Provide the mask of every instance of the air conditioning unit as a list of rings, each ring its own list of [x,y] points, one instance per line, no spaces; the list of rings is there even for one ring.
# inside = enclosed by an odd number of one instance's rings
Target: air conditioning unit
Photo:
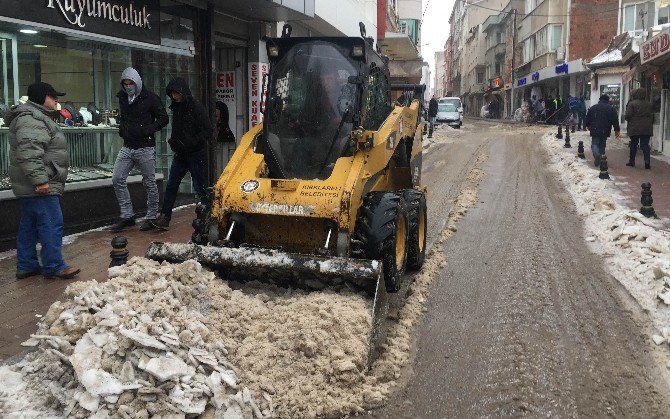
[[[563,46],[556,48],[556,60],[561,62],[565,61],[565,49]]]

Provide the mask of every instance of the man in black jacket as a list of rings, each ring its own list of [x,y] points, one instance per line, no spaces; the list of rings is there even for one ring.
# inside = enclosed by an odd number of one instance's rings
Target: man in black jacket
[[[134,68],[128,67],[123,72],[121,78],[121,90],[118,94],[120,110],[120,118],[119,135],[123,138],[124,143],[116,159],[112,181],[117,199],[120,207],[120,220],[109,229],[116,232],[135,225],[135,216],[130,195],[127,186],[126,180],[133,167],[137,167],[142,174],[147,194],[147,214],[139,230],[148,230],[154,228],[150,222],[158,216],[159,195],[155,177],[155,133],[167,125],[169,121],[168,115],[158,96],[144,87],[140,76]]]
[[[206,173],[207,161],[206,148],[209,141],[212,137],[212,124],[203,106],[193,98],[188,84],[183,78],[177,77],[170,82],[166,89],[166,94],[172,101],[170,108],[173,112],[171,137],[168,142],[175,154],[171,165],[165,194],[160,216],[156,220],[152,220],[152,225],[159,229],[168,230],[173,208],[181,181],[188,171],[191,175],[193,185],[200,202],[209,207],[206,191],[207,184]]]
[[[438,103],[436,99],[435,95],[433,95],[429,102],[428,112],[429,120],[429,131],[428,138],[432,138],[435,123],[438,111]]]
[[[605,154],[606,142],[607,138],[611,135],[612,128],[614,128],[616,138],[620,138],[620,127],[616,110],[609,104],[609,95],[602,95],[598,103],[590,108],[587,113],[584,123],[585,128],[588,128],[592,139],[591,148],[594,158],[594,164],[599,167],[601,158]]]

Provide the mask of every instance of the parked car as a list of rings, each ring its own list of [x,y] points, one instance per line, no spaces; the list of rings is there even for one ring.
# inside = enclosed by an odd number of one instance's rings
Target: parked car
[[[440,106],[445,105],[451,105],[456,108],[456,110],[459,114],[459,119],[458,127],[462,126],[463,118],[463,105],[461,99],[458,97],[443,97],[438,99],[438,113],[437,120],[440,121]],[[454,126],[451,122],[449,125]]]
[[[438,123],[440,122],[444,122],[451,126],[456,128],[460,128],[462,124],[462,112],[459,112],[455,104],[451,103],[438,103],[438,110],[436,119]]]

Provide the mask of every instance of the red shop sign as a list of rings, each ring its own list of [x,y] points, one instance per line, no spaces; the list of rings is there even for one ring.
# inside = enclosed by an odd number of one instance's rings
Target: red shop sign
[[[650,40],[642,44],[640,52],[640,59],[642,64],[666,54],[670,49],[670,29],[665,29]]]

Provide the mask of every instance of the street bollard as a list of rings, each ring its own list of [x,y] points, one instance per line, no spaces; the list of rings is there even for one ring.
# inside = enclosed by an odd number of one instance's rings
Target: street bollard
[[[559,124],[558,127],[558,131],[556,135],[556,138],[559,139],[563,139],[562,129],[562,125]]]
[[[564,148],[571,148],[570,137],[570,129],[569,131],[567,124],[566,126],[565,141]]]
[[[602,179],[610,179],[610,177],[608,171],[607,157],[604,155],[601,156],[599,178]]]
[[[646,182],[641,185],[642,189],[641,198],[641,202],[642,206],[639,212],[646,217],[651,217],[658,218],[652,205],[653,201],[651,188],[651,184],[648,182]]]
[[[109,267],[120,266],[126,263],[128,258],[129,252],[126,248],[128,243],[127,239],[123,236],[117,236],[112,239],[111,244],[113,249],[110,254],[111,261]]]
[[[577,153],[578,158],[585,159],[584,146],[583,141],[579,141],[578,144],[578,155]]]
[[[571,126],[571,132],[574,133],[575,133],[575,126],[574,122]]]

